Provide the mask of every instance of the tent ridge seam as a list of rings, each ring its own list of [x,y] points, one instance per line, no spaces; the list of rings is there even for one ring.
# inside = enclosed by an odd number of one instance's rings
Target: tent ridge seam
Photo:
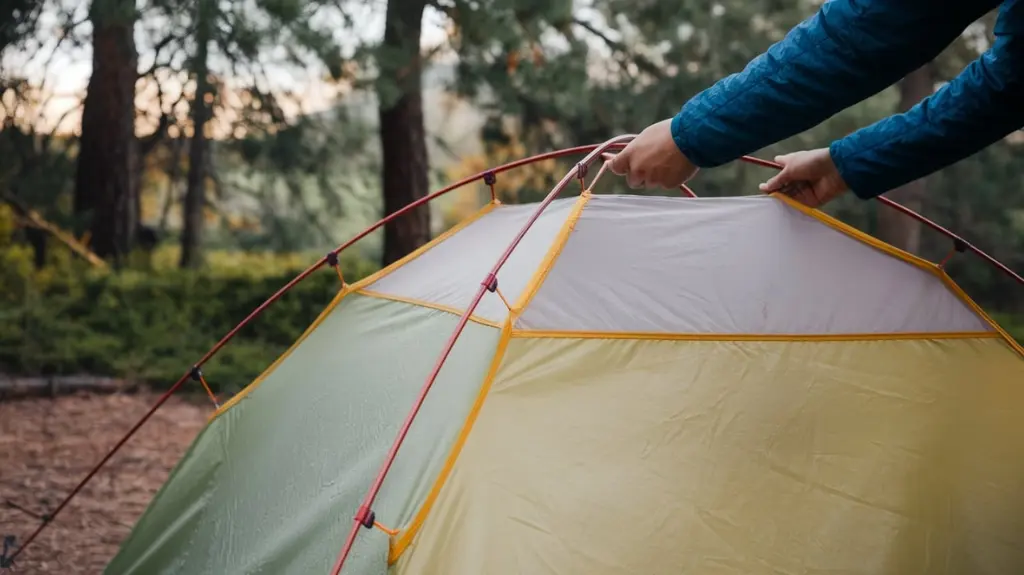
[[[409,525],[396,536],[389,537],[388,566],[393,565],[409,547],[428,516],[441,491],[445,485],[478,418],[504,358],[511,339],[513,318],[509,317],[506,321],[489,368],[471,408],[441,470],[438,474],[426,498],[414,515]]]
[[[593,196],[592,192],[588,189],[580,193],[573,207],[567,215],[559,232],[553,239],[548,251],[535,271],[526,287],[510,311],[510,315],[513,326],[540,289],[562,253],[586,206]]]
[[[980,308],[948,274],[943,267],[936,263],[899,248],[866,233],[819,210],[808,207],[784,194],[776,192],[769,195],[782,201],[787,205],[852,238],[887,254],[924,270],[936,276],[953,295],[959,299],[980,319],[1002,335],[1010,346],[1024,357],[1024,350],[999,324]]]
[[[355,293],[368,297],[423,307],[451,314],[457,316],[461,316],[465,311],[454,307],[423,300],[390,294],[373,290],[366,288],[355,290]],[[468,320],[481,325],[498,329],[502,329],[502,325],[495,321],[490,320],[471,313]]]
[[[347,296],[354,292],[351,285],[347,285],[340,289],[332,300],[321,312],[317,317],[288,349],[280,355],[262,372],[251,382],[212,413],[207,420],[207,426],[249,395],[268,377],[316,330]]]
[[[890,333],[848,333],[826,334],[769,334],[703,333],[643,332],[608,332],[513,329],[510,337],[517,338],[600,339],[681,341],[754,342],[840,342],[863,341],[918,340],[960,339],[997,339],[1002,337],[998,332],[986,331],[962,332],[912,332]]]
[[[545,257],[535,270],[528,283],[510,311],[503,328],[501,337],[490,367],[473,406],[470,411],[441,471],[438,475],[428,495],[408,526],[397,538],[390,538],[388,564],[393,565],[411,544],[413,539],[428,516],[433,505],[447,481],[483,407],[513,334],[513,325],[526,306],[538,290],[561,253],[585,206],[592,197],[590,190],[584,190],[579,196],[552,242]]]

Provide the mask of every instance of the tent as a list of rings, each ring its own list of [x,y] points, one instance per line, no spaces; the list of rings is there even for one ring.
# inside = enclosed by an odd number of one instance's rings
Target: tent
[[[1024,352],[938,267],[780,196],[691,199],[586,193],[550,202],[512,252],[439,365],[439,358],[489,271],[538,206],[491,203],[418,251],[357,284],[346,284],[304,335],[259,378],[215,413],[108,566],[108,574],[328,574],[370,488],[426,378],[440,365],[437,377],[397,451],[341,571],[352,574],[796,574],[1022,573],[1024,564]]]

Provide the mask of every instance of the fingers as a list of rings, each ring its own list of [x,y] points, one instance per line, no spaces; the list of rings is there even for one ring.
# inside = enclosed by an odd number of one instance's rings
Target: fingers
[[[765,182],[759,185],[759,189],[763,192],[768,193],[781,190],[784,187],[793,181],[791,174],[792,170],[787,166],[782,170]]]
[[[794,190],[790,195],[794,200],[810,208],[818,208],[822,203],[812,186],[805,184],[797,184],[793,186]]]
[[[623,150],[614,156],[613,156],[609,163],[609,169],[615,174],[621,176],[629,172],[630,157],[632,152],[628,146]]]
[[[647,174],[643,171],[633,170],[627,173],[626,178],[629,187],[635,189],[644,188]]]

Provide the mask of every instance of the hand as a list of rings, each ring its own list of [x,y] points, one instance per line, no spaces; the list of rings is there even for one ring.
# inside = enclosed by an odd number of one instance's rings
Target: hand
[[[827,148],[808,151],[802,151],[775,157],[775,161],[785,167],[777,174],[758,187],[764,192],[783,192],[799,202],[812,208],[818,208],[848,191],[848,187],[840,175]]]
[[[609,169],[617,175],[626,175],[627,183],[631,188],[658,187],[669,189],[677,188],[695,175],[699,169],[685,157],[674,142],[671,132],[671,118],[651,125],[644,130],[610,161]]]

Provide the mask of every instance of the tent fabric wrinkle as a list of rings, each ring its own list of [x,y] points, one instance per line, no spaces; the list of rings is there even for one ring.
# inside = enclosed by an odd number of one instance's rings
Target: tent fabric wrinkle
[[[759,574],[797,573],[991,575],[1024,572],[1024,422],[1016,414],[1024,399],[1024,350],[937,265],[902,251],[783,197],[677,198],[584,193],[554,201],[543,210],[497,273],[498,287],[468,310],[489,274],[539,206],[488,204],[412,254],[341,291],[289,350],[212,416],[123,543],[105,574],[327,574],[334,563],[411,410],[437,365],[441,367],[372,501],[375,526],[358,530],[343,575]]]

